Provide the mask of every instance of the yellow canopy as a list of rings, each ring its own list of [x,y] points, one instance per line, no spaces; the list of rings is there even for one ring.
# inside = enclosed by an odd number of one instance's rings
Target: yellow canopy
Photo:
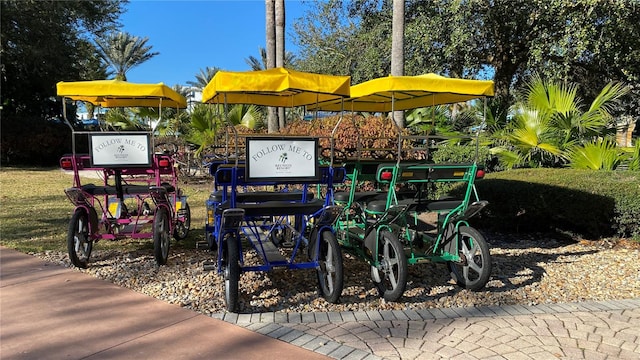
[[[57,95],[75,100],[86,101],[98,106],[109,108],[112,107],[156,107],[160,106],[164,107],[183,108],[187,107],[186,99],[175,91],[162,83],[154,84],[143,84],[133,83],[117,80],[93,80],[95,81],[57,82]]]
[[[218,71],[203,91],[202,102],[206,103],[249,104],[280,107],[289,107],[304,106],[334,100],[340,103],[340,99],[349,96],[350,76],[337,76],[302,72],[281,68],[274,68],[261,71],[236,72]]]
[[[482,97],[494,95],[494,82],[487,80],[474,80],[450,78],[431,73],[417,76],[391,76],[373,79],[351,87],[351,93],[350,98],[344,100],[344,110],[374,112],[386,112],[404,110],[466,101]],[[339,111],[342,109],[342,103],[334,101],[328,101],[314,106],[310,106],[307,110]]]

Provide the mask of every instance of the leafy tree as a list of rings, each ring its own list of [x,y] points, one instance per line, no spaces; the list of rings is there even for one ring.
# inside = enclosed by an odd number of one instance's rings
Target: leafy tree
[[[369,13],[361,18],[349,6],[340,0],[329,0],[327,1],[311,2],[311,7],[299,21],[293,24],[294,34],[294,40],[299,47],[298,66],[300,70],[305,71],[338,75],[350,75],[352,84],[355,84],[378,77],[390,75],[390,57],[384,54],[390,54],[391,38],[391,9],[387,7],[385,16]]]
[[[14,115],[24,116],[51,117],[59,116],[61,109],[55,98],[55,84],[60,81],[90,80],[105,74],[104,68],[95,58],[95,48],[89,40],[89,35],[99,35],[115,27],[126,1],[120,0],[88,1],[75,2],[23,0],[2,0],[0,4],[1,44],[0,56],[2,60],[0,71],[2,94],[2,111],[3,123],[14,120]]]
[[[415,0],[407,3],[405,22],[405,73],[409,76],[433,71],[454,77],[473,78],[493,78],[496,84],[497,114],[506,115],[506,111],[513,102],[513,90],[523,85],[530,73],[538,72],[551,79],[583,84],[580,95],[589,102],[599,94],[601,84],[618,81],[630,84],[636,96],[625,99],[627,111],[640,115],[640,64],[637,60],[640,56],[640,8],[637,1],[549,0],[468,0]],[[300,49],[299,62],[302,69],[352,75],[353,84],[390,74],[391,34],[391,0],[355,0],[348,3],[338,0],[311,3],[312,8],[293,26]]]
[[[97,38],[96,43],[100,57],[104,61],[115,70],[115,78],[120,80],[127,81],[126,73],[131,69],[145,62],[159,54],[158,52],[150,52],[153,46],[147,46],[148,37],[141,38],[125,32],[118,32],[109,34],[102,38]]]

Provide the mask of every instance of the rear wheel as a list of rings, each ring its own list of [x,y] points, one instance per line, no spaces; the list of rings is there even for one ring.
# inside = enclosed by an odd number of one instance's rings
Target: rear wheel
[[[153,226],[154,255],[157,265],[165,265],[167,262],[170,244],[170,227],[168,211],[165,207],[161,207],[157,209],[154,219]]]
[[[190,228],[191,214],[189,204],[185,202],[184,207],[179,212],[179,217],[182,217],[182,220],[178,220],[175,227],[174,232],[174,238],[177,240],[182,240],[186,238],[188,234]]]
[[[473,291],[477,291],[483,288],[488,281],[490,276],[492,267],[489,248],[484,236],[475,229],[467,226],[460,226],[459,229],[457,247],[458,253],[461,258],[461,262],[448,262],[447,264],[452,278],[459,286]]]
[[[89,221],[87,212],[81,208],[75,209],[75,211],[70,221],[68,232],[67,241],[68,252],[71,263],[75,266],[81,268],[86,268],[91,254],[93,242],[90,238],[88,221]]]
[[[379,266],[371,266],[371,273],[372,279],[377,288],[380,295],[387,301],[396,301],[403,295],[406,285],[408,267],[406,257],[402,245],[394,234],[383,229],[380,233],[378,241],[378,258]]]
[[[330,230],[325,230],[320,234],[318,247],[315,243],[312,246],[312,259],[316,260],[320,263],[317,271],[317,275],[320,295],[327,301],[331,303],[337,303],[341,295],[343,288],[343,264],[342,253],[336,239],[334,234]],[[319,251],[317,258],[315,255],[316,251]]]
[[[224,240],[223,257],[222,261],[223,273],[225,280],[225,298],[227,310],[231,312],[236,312],[238,306],[240,270],[239,263],[238,244],[237,239],[233,234],[228,234]]]

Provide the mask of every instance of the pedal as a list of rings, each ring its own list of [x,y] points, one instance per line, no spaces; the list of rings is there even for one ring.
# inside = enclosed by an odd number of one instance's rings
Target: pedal
[[[206,271],[213,271],[217,270],[217,263],[214,261],[205,261],[203,264],[203,270]]]
[[[293,248],[295,246],[295,242],[292,240],[287,240],[289,241],[284,241],[279,244],[280,247],[285,248]]]
[[[221,228],[226,230],[227,229],[237,229],[244,218],[245,210],[240,208],[231,208],[223,211],[222,215],[222,219]]]
[[[481,211],[484,207],[488,205],[488,201],[484,200],[480,200],[482,201],[477,201],[472,203],[466,210],[462,216],[462,218],[466,219],[470,218],[474,216]]]
[[[197,241],[195,245],[197,250],[204,249],[204,250],[208,250],[209,249],[209,245],[207,241]]]

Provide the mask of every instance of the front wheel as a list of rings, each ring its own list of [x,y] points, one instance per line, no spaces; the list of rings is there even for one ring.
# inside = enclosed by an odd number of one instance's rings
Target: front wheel
[[[84,209],[78,208],[75,211],[70,221],[68,232],[67,241],[68,252],[71,263],[75,266],[81,268],[86,268],[91,254],[93,242],[90,238],[89,232],[88,215]]]
[[[176,223],[174,231],[174,238],[177,240],[182,240],[186,238],[188,234],[190,228],[191,214],[189,204],[185,202],[184,207],[180,210],[178,215],[182,217],[182,220],[179,219]]]
[[[154,255],[157,265],[165,265],[167,262],[170,244],[170,227],[168,210],[161,206],[156,212],[154,219],[153,226]]]
[[[238,243],[236,237],[229,233],[224,240],[223,257],[222,261],[223,273],[225,281],[225,299],[228,312],[236,312],[238,305],[240,272]]]
[[[383,229],[380,233],[378,241],[378,266],[371,266],[371,273],[372,279],[377,288],[380,295],[387,301],[396,301],[403,295],[406,285],[408,269],[407,260],[402,245],[396,236],[392,233]]]
[[[458,262],[448,262],[447,264],[452,278],[459,286],[476,292],[485,286],[489,279],[492,267],[489,248],[484,236],[475,229],[467,226],[460,226],[457,238],[457,249],[462,261]]]
[[[321,232],[319,239],[320,244],[312,244],[312,259],[316,260],[320,263],[317,271],[317,275],[320,295],[330,303],[337,303],[342,293],[343,287],[343,262],[342,253],[334,234],[329,229]],[[315,251],[319,251],[317,257]]]

